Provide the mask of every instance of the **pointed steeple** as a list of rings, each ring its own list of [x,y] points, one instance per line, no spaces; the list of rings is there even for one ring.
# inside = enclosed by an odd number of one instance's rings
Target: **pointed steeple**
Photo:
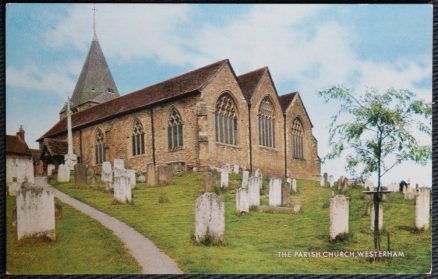
[[[119,97],[119,93],[99,43],[95,30],[95,22],[93,25],[93,37],[90,48],[71,98],[71,108],[73,112],[98,104],[108,101],[115,98]],[[61,118],[65,116],[66,106],[64,106],[60,111]]]

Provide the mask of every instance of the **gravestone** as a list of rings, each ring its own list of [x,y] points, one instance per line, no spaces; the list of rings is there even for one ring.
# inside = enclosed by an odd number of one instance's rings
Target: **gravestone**
[[[206,192],[212,192],[216,185],[216,181],[217,173],[216,169],[212,169],[210,172],[206,172],[204,177],[205,191]]]
[[[87,169],[85,165],[81,163],[78,163],[74,165],[74,173],[75,185],[77,186],[81,186],[87,184]]]
[[[56,240],[55,223],[55,212],[54,195],[50,190],[40,187],[32,187],[19,189],[21,190],[17,192],[16,200],[17,214],[17,236],[18,240],[27,237],[37,237],[44,236],[52,240]]]
[[[47,175],[50,176],[52,175],[54,170],[56,169],[55,165],[51,164],[48,164],[47,169]]]
[[[379,205],[378,216],[378,227],[379,231],[381,231],[383,227],[383,206],[381,202]],[[374,230],[374,224],[375,212],[374,203],[371,203],[371,215],[370,213],[371,219],[371,225],[370,227],[373,232]]]
[[[335,176],[331,175],[329,177],[329,183],[330,187],[333,187],[334,185],[334,177]]]
[[[233,170],[235,174],[238,174],[239,172],[239,165],[235,164]]]
[[[144,183],[146,182],[146,178],[144,174],[143,173],[139,173],[141,174],[137,177],[137,181],[140,183]]]
[[[335,237],[341,234],[345,234],[349,233],[349,198],[342,195],[337,195],[330,199],[330,221],[329,236],[332,241]]]
[[[225,167],[222,167],[221,172],[221,182],[220,186],[221,188],[226,187],[228,187],[229,183],[229,171],[227,166],[223,166]]]
[[[416,193],[416,192],[413,188],[409,187],[407,187],[404,193],[404,199],[407,200],[411,200],[415,199]]]
[[[70,171],[69,167],[63,164],[62,164],[58,166],[58,170],[57,181],[60,182],[69,182],[70,180]]]
[[[325,180],[323,176],[321,176],[320,181],[320,187],[325,187]]]
[[[87,184],[92,185],[96,185],[96,177],[95,173],[94,168],[90,167],[87,170]]]
[[[102,168],[101,179],[106,185],[106,189],[108,190],[113,187],[112,186],[113,177],[112,168],[110,162],[106,161],[105,160],[102,164]]]
[[[121,203],[130,203],[132,199],[131,188],[131,186],[129,182],[129,177],[125,175],[126,176],[120,176],[114,177],[114,185],[113,183],[114,191],[114,199]]]
[[[114,178],[126,175],[124,165],[124,160],[122,159],[114,159]]]
[[[291,205],[291,195],[290,197],[291,189],[291,184],[288,182],[284,182],[282,186],[282,206],[285,207],[290,207]]]
[[[249,171],[245,170],[242,173],[242,179],[241,188],[243,188],[247,189],[248,187]]]
[[[211,239],[214,244],[221,244],[224,240],[225,221],[224,212],[224,202],[223,197],[218,196],[214,193],[205,193],[199,197],[196,202],[195,221],[195,240],[199,243],[203,241],[207,238]]]
[[[297,181],[294,177],[291,181],[291,188],[292,192],[296,193],[297,191]]]
[[[373,183],[370,179],[366,179],[364,185],[365,189],[369,191],[374,191],[374,187],[375,188]]]
[[[155,165],[153,163],[149,163],[147,166],[147,186],[152,186],[156,185],[156,172]]]
[[[245,212],[249,212],[249,199],[248,190],[243,188],[239,188],[236,192],[236,211],[239,213]]]
[[[347,177],[341,176],[338,181],[338,190],[343,193],[345,193],[347,191],[348,185],[348,181]]]
[[[259,178],[255,177],[252,177],[248,179],[248,190],[249,202],[249,206],[259,206],[260,204],[260,182]]]
[[[255,177],[259,178],[259,182],[260,190],[262,189],[263,185],[263,176],[260,170],[261,169],[257,169],[255,172],[255,176],[254,174]]]
[[[11,196],[16,196],[17,192],[19,191],[21,187],[21,183],[20,183],[16,181],[13,181],[8,183],[8,194]]]
[[[272,178],[270,179],[269,188],[269,205],[272,206],[281,206],[282,201],[281,194],[282,190],[281,179],[279,178]]]
[[[131,189],[135,188],[136,184],[136,177],[135,170],[130,169],[126,169],[126,174],[129,179],[129,182]]]
[[[324,184],[327,185],[328,183],[328,176],[327,172],[324,172],[323,176],[324,180]]]
[[[172,167],[168,165],[160,165],[158,169],[158,181],[160,185],[163,185],[171,183],[173,176],[173,174]]]
[[[419,230],[426,230],[429,228],[430,208],[430,189],[426,187],[419,188],[418,195],[416,198],[416,217],[415,221],[416,227]]]

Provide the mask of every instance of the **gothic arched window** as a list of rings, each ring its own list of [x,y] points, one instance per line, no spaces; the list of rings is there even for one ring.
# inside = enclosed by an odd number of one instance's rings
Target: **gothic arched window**
[[[258,122],[259,140],[259,144],[263,146],[270,147],[275,147],[275,120],[274,107],[269,97],[265,97],[260,104],[258,115]]]
[[[178,111],[174,108],[172,108],[170,114],[168,124],[168,146],[169,150],[173,150],[175,149],[183,146],[183,125],[181,117]]]
[[[101,129],[97,129],[96,132],[95,152],[96,164],[102,164],[105,159],[105,140],[104,135]]]
[[[135,157],[137,155],[144,154],[145,153],[144,142],[144,131],[143,126],[139,120],[136,120],[134,123],[132,138],[132,153]]]
[[[303,140],[304,134],[304,130],[301,122],[298,117],[293,120],[292,127],[292,149],[293,157],[297,159],[304,159],[304,153],[303,151],[304,147]]]
[[[216,103],[215,120],[216,138],[216,142],[237,145],[237,117],[236,108],[233,100],[229,94],[225,93],[218,99]]]

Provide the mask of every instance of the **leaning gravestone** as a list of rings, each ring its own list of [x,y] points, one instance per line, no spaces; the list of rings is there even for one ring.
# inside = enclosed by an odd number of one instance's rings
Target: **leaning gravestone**
[[[281,206],[282,201],[281,194],[282,190],[281,185],[281,179],[279,178],[272,178],[270,179],[269,188],[269,205],[272,206]]]
[[[208,238],[215,244],[221,244],[224,240],[225,221],[224,214],[224,202],[223,198],[219,196],[214,193],[205,193],[199,197],[196,202],[195,221],[195,240],[199,243],[203,241]]]
[[[57,181],[60,182],[69,182],[70,180],[70,170],[68,166],[63,164],[62,164],[58,166],[58,170]]]
[[[416,218],[415,222],[417,230],[426,230],[429,228],[430,208],[430,189],[426,187],[419,188],[418,195],[416,198]]]
[[[223,166],[225,167],[222,167],[221,172],[221,182],[220,186],[221,188],[226,187],[228,187],[229,183],[229,171],[227,166]]]
[[[330,187],[333,187],[334,185],[334,177],[335,176],[331,175],[329,177],[329,183]]]
[[[337,195],[330,199],[330,221],[329,236],[332,241],[335,237],[341,234],[345,234],[349,233],[349,198],[342,195]]]
[[[54,195],[50,190],[40,187],[36,187],[32,187],[19,189],[21,190],[17,192],[16,200],[17,214],[17,236],[18,240],[27,237],[38,236],[44,236],[52,240],[56,240],[55,223],[55,212]]]
[[[245,212],[249,212],[249,199],[248,190],[243,188],[239,188],[236,192],[236,211],[239,213]]]
[[[106,161],[105,160],[102,164],[102,167],[101,180],[106,183],[106,187],[108,191],[112,186],[112,182],[113,178],[112,168],[110,162]]]
[[[86,184],[87,184],[87,170],[86,166],[82,163],[78,163],[74,165],[74,171],[75,185],[78,186],[82,186]]]
[[[242,179],[241,188],[246,188],[244,189],[248,188],[248,187],[249,171],[244,170],[242,173]]]
[[[136,177],[135,170],[130,169],[126,169],[126,174],[129,179],[129,182],[131,189],[135,188],[136,184]]]
[[[378,227],[379,231],[381,231],[383,227],[383,207],[382,203],[379,203],[378,218]],[[370,227],[373,232],[375,227],[374,225],[375,215],[375,210],[374,205],[375,204],[371,203],[371,225]]]
[[[248,190],[249,202],[249,206],[259,206],[260,204],[260,180],[256,177],[250,177],[248,181]]]
[[[205,191],[206,192],[212,192],[216,185],[216,179],[217,173],[216,169],[212,169],[210,172],[206,172],[204,177]]]
[[[156,185],[156,172],[155,165],[153,163],[149,163],[147,166],[147,186],[152,186]]]
[[[129,177],[127,176],[117,176],[119,177],[114,177],[114,186],[113,184],[114,190],[114,199],[121,203],[127,203],[131,202],[132,198],[131,190],[131,186],[129,182]]]
[[[171,183],[173,176],[173,174],[172,167],[168,165],[160,165],[158,169],[158,181],[160,185],[163,185]]]
[[[291,206],[291,198],[290,194],[291,190],[291,186],[289,182],[284,182],[282,186],[282,205],[283,207],[287,207]]]
[[[122,159],[114,159],[114,178],[124,176],[126,175],[126,171],[124,167],[124,160]]]
[[[237,174],[239,173],[239,165],[235,164],[233,168],[234,173]]]

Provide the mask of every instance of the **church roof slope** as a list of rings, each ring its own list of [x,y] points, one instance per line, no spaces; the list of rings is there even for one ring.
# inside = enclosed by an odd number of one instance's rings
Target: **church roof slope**
[[[87,102],[92,100],[101,95],[105,95],[105,97],[98,98],[104,101],[119,97],[119,93],[99,43],[98,38],[94,36],[87,56],[82,68],[79,78],[77,82],[71,99],[72,105],[72,109]],[[61,112],[65,111],[66,107],[61,108]]]
[[[262,68],[258,69],[241,75],[237,77],[239,85],[247,101],[250,101],[251,98],[255,91],[255,90],[263,75],[268,70],[267,66]]]
[[[6,135],[6,154],[24,155],[27,156],[31,157],[32,155],[30,150],[26,143],[22,140],[21,140],[19,136],[10,135]]]
[[[279,96],[279,101],[282,109],[284,113],[285,113],[290,104],[291,103],[298,92],[294,92],[290,93]]]
[[[122,114],[144,108],[153,104],[179,97],[190,93],[199,92],[224,65],[229,64],[228,58],[226,59],[183,74],[170,79],[122,96],[79,112],[72,114],[72,127],[75,128],[94,123]],[[53,136],[66,132],[66,117],[57,123],[38,140]]]
[[[45,147],[47,148],[47,150],[51,156],[59,155],[63,155],[67,154],[68,150],[68,143],[66,142],[68,141],[55,139],[45,138],[43,142]]]

